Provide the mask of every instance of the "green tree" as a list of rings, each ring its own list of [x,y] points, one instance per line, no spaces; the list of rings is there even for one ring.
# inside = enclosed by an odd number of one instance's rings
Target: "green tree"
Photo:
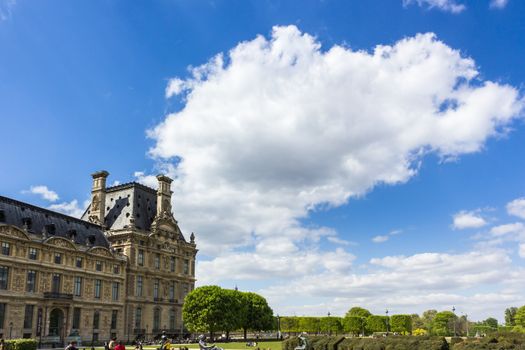
[[[497,319],[493,318],[494,317],[490,317],[483,321],[483,323],[487,326],[496,329],[498,328],[498,323]]]
[[[223,305],[225,311],[222,320],[219,324],[220,329],[226,332],[227,339],[229,339],[229,333],[234,330],[242,328],[242,325],[246,322],[247,314],[247,306],[244,302],[243,296],[242,292],[236,290],[226,289],[221,289],[219,294],[220,296],[220,301]]]
[[[357,316],[345,316],[343,323],[345,332],[351,333],[355,335],[357,335],[360,333],[364,334],[366,323],[366,318]]]
[[[518,309],[517,310],[515,316],[515,322],[516,326],[519,326],[523,328],[525,327],[525,306],[523,306]]]
[[[388,318],[387,316],[375,315],[371,315],[366,318],[366,327],[369,332],[386,332],[387,330],[387,326]]]
[[[411,315],[412,321],[412,328],[415,329],[424,329],[425,327],[423,319],[417,314],[413,314]]]
[[[363,318],[366,318],[372,314],[366,309],[359,307],[353,307],[346,313],[345,317],[355,316]]]
[[[228,313],[227,304],[223,303],[223,296],[222,289],[217,286],[204,286],[195,289],[186,296],[183,307],[183,318],[185,327],[192,332],[209,332],[211,339],[215,331],[222,330],[224,315]]]
[[[299,317],[299,327],[298,332],[302,332],[315,333],[319,331],[320,329],[320,319],[317,317]]]
[[[324,317],[320,318],[319,323],[320,328],[321,332],[329,333],[330,334],[334,333],[336,334],[340,333],[343,329],[341,318],[337,317],[330,316],[328,317]]]
[[[458,317],[451,311],[441,311],[443,312],[438,312],[435,316],[433,320],[432,328],[434,333],[441,336],[450,335],[453,333],[454,325]]]
[[[261,331],[262,330],[271,330],[274,325],[273,310],[269,306],[265,298],[255,293],[250,292],[242,293],[242,299],[245,306],[245,316],[242,320],[242,326],[244,333],[244,338],[246,341],[247,335],[247,330]]]
[[[437,313],[437,310],[435,310],[431,309],[431,310],[424,311],[422,315],[423,328],[427,330],[430,333],[432,333],[433,322],[435,317]]]
[[[510,307],[505,310],[505,322],[506,326],[514,326],[516,325],[515,320],[515,316],[518,309],[517,307]]]
[[[405,334],[411,332],[412,330],[412,319],[411,315],[406,315],[398,314],[400,315],[395,315],[391,316],[390,321],[390,329],[392,332],[396,332]]]
[[[299,332],[299,318],[297,317],[284,316],[280,317],[280,328],[282,332],[289,333]]]

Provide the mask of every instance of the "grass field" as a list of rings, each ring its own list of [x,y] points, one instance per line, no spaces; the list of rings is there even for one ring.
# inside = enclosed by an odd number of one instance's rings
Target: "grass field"
[[[218,346],[226,350],[254,350],[258,348],[261,350],[282,350],[282,342],[277,341],[273,342],[259,342],[256,347],[247,347],[245,342],[214,343]],[[172,349],[177,350],[181,347],[186,347],[190,349],[198,349],[200,345],[196,344],[172,344]],[[144,346],[144,350],[157,350],[159,346]],[[126,350],[133,350],[135,347],[126,347]]]

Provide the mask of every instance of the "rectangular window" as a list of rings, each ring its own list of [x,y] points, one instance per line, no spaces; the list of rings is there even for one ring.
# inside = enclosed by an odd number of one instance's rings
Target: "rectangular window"
[[[99,329],[100,318],[100,314],[99,311],[95,311],[94,313],[93,320],[93,329]]]
[[[189,287],[188,283],[184,283],[183,286],[183,296],[186,296],[189,292]]]
[[[1,245],[1,251],[2,255],[10,256],[10,243],[6,242],[2,242]]]
[[[54,258],[55,265],[56,264],[61,264],[62,262],[62,254],[60,253],[55,253]]]
[[[112,300],[115,301],[119,300],[119,282],[113,282],[112,289]]]
[[[26,305],[25,307],[24,326],[23,324],[24,329],[31,329],[33,325],[33,319],[34,309],[34,305]]]
[[[97,271],[102,271],[102,262],[97,260],[95,263],[96,272]]]
[[[0,303],[0,328],[5,329],[4,324],[6,312],[6,303]]]
[[[28,253],[28,258],[31,260],[37,260],[38,256],[38,250],[36,248],[30,247]]]
[[[175,298],[175,282],[173,281],[171,281],[169,287],[169,298],[172,303]]]
[[[77,296],[81,296],[82,294],[82,277],[77,276],[75,277],[74,286],[74,295]]]
[[[116,329],[117,327],[117,321],[118,311],[116,310],[112,310],[111,323],[111,329]]]
[[[137,263],[140,266],[144,266],[144,250],[140,249],[138,250]]]
[[[75,264],[77,268],[82,268],[83,266],[83,258],[81,257],[77,257],[76,260],[76,264]]]
[[[186,275],[190,274],[189,273],[189,261],[188,259],[184,259],[183,272]]]
[[[160,280],[156,279],[155,278],[154,283],[153,295],[154,299],[160,298],[159,297],[159,281]]]
[[[113,267],[113,273],[116,274],[120,274],[120,266],[116,264]]]
[[[135,311],[135,327],[136,329],[140,329],[141,327],[142,309],[139,307],[137,307]],[[4,306],[5,309],[5,304],[3,304]],[[2,305],[1,303],[0,305]]]
[[[100,299],[101,295],[102,281],[100,279],[96,279],[95,281],[94,298]]]
[[[141,297],[142,297],[143,293],[143,277],[141,276],[137,276],[136,279],[136,296]]]
[[[175,257],[171,257],[170,260],[170,270],[171,272],[175,272],[176,262],[176,261]]]
[[[159,268],[160,270],[160,254],[156,254],[154,258],[154,268],[158,270]]]
[[[61,285],[61,275],[59,274],[54,273],[52,276],[52,292],[55,293],[60,293]]]
[[[0,267],[0,289],[8,289],[9,267],[1,266]]]
[[[74,308],[73,313],[72,328],[74,329],[78,329],[80,328],[81,316],[81,308]]]
[[[174,309],[170,309],[169,314],[169,326],[170,330],[175,330],[176,326],[176,316],[175,311]]]
[[[28,270],[27,275],[27,280],[26,291],[29,292],[34,293],[36,290],[36,276],[37,272],[33,270]]]

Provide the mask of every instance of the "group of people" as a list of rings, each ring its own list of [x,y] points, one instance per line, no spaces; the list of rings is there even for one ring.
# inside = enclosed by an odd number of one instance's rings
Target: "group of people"
[[[104,349],[107,350],[126,350],[125,347],[124,342],[120,341],[118,341],[114,336],[109,342],[104,344]],[[76,340],[72,340],[66,347],[65,350],[78,350],[77,346],[78,344]],[[140,348],[134,348],[137,350],[142,350],[142,345],[140,345]]]

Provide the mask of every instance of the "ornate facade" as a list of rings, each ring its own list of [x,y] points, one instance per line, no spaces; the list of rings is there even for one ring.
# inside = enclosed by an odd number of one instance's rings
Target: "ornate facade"
[[[171,212],[171,179],[162,175],[158,175],[158,189],[154,190],[136,182],[106,188],[107,171],[94,173],[90,205],[80,219],[0,196],[0,335],[6,338],[30,337],[39,339],[43,343],[61,343],[73,336],[79,337],[85,343],[107,341],[112,335],[122,340],[131,340],[139,336],[153,337],[163,331],[176,337],[183,332],[182,305],[185,295],[194,288],[196,247],[193,232],[187,242]]]

